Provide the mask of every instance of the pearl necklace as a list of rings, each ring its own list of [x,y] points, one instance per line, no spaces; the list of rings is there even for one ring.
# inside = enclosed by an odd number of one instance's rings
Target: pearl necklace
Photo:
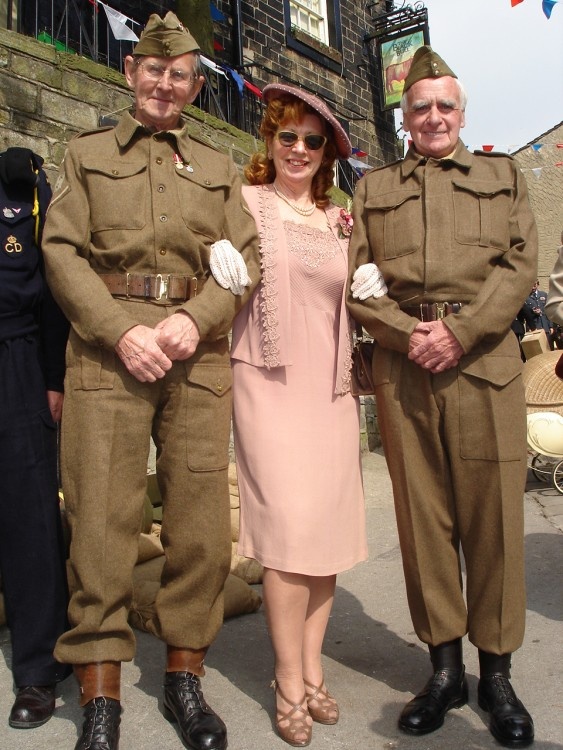
[[[275,183],[273,183],[273,188],[277,196],[283,200],[286,204],[296,212],[302,216],[311,216],[316,209],[316,205],[314,202],[310,207],[304,208],[290,201],[290,199],[276,187]]]

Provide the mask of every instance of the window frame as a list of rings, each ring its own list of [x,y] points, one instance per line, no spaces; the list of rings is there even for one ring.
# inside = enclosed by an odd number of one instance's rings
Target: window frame
[[[342,41],[342,33],[340,9],[340,0],[325,0],[326,10],[326,25],[329,42],[325,44],[316,37],[312,36],[303,30],[292,25],[290,0],[283,0],[286,46],[313,61],[341,75],[343,68]]]

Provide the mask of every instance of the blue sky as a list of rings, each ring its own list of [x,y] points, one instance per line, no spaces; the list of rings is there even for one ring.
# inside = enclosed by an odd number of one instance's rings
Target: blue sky
[[[428,10],[431,45],[445,60],[463,82],[469,95],[465,127],[460,134],[465,144],[477,149],[486,144],[513,148],[531,141],[563,120],[563,0],[555,3],[549,21],[543,13],[541,0],[525,0],[513,8],[510,0],[423,0]],[[396,110],[397,123],[401,122],[400,110]]]

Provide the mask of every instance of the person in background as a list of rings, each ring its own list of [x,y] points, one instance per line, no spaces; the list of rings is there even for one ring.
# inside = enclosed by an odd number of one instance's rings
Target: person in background
[[[166,558],[150,630],[167,645],[163,714],[178,724],[183,742],[193,750],[224,750],[227,746],[226,726],[204,699],[200,683],[205,655],[223,622],[223,587],[230,568],[230,515],[227,471],[231,412],[231,375],[227,335],[235,315],[260,279],[257,228],[242,198],[240,177],[231,159],[191,137],[181,110],[195,99],[203,85],[197,42],[171,11],[163,19],[153,13],[131,55],[125,58],[125,79],[134,93],[134,107],[114,127],[81,134],[69,144],[46,222],[44,249],[52,291],[71,322],[62,435],[62,478],[71,529],[70,563],[75,586],[69,606],[70,630],[57,641],[55,658],[74,665],[85,722],[75,750],[117,750],[121,708],[120,663],[134,658],[135,640],[128,618],[146,488],[146,471],[151,435],[156,446],[157,477],[163,501],[162,541]]]
[[[64,360],[69,325],[55,303],[45,282],[41,244],[42,227],[52,191],[42,166],[44,159],[27,148],[13,147],[0,154],[0,384],[0,568],[7,623],[10,630],[12,650],[11,667],[17,695],[9,716],[9,726],[22,729],[38,727],[48,721],[55,711],[55,684],[67,677],[71,670],[54,659],[53,650],[57,639],[68,627],[66,612],[68,600],[57,476],[57,424],[60,420],[63,400]]]
[[[276,727],[281,738],[294,747],[310,744],[313,721],[334,725],[339,719],[339,706],[326,687],[321,659],[322,645],[334,598],[336,576],[367,557],[363,490],[360,461],[358,399],[350,395],[351,336],[344,296],[347,271],[348,238],[351,229],[350,216],[330,203],[328,192],[332,185],[335,157],[348,158],[352,150],[347,135],[324,101],[295,86],[268,84],[263,91],[266,108],[260,130],[267,149],[254,155],[244,174],[250,183],[242,192],[257,222],[261,241],[263,279],[249,303],[235,318],[232,343],[235,446],[241,508],[239,554],[258,560],[264,566],[263,591],[267,620],[275,657]]]
[[[501,745],[523,748],[534,740],[533,720],[509,682],[512,653],[522,645],[525,623],[523,500],[526,478],[526,417],[521,358],[511,325],[537,274],[537,234],[524,180],[513,159],[503,154],[469,153],[458,136],[465,123],[466,93],[450,68],[428,45],[417,49],[403,89],[403,128],[411,133],[412,143],[404,159],[369,172],[358,184],[353,205],[354,228],[350,250],[350,311],[376,341],[373,365],[379,425],[392,482],[410,613],[418,636],[429,647],[433,673],[425,687],[404,708],[398,721],[401,731],[420,736],[440,728],[447,712],[468,702],[468,687],[462,655],[462,639],[466,634],[479,651],[478,705],[489,713],[490,731]],[[357,276],[371,271],[375,278],[381,272],[389,293],[378,297],[360,293]],[[466,602],[462,588],[462,551],[466,573]]]
[[[547,293],[539,289],[539,280],[535,281],[530,293],[526,299],[523,308],[523,312],[526,324],[526,330],[530,331],[541,330],[545,331],[549,346],[552,350],[553,346],[552,337],[552,326],[545,310],[547,299]]]
[[[552,321],[560,326],[563,326],[563,230],[561,233],[561,244],[558,250],[558,255],[552,271],[549,278],[549,287],[544,309],[545,315]]]

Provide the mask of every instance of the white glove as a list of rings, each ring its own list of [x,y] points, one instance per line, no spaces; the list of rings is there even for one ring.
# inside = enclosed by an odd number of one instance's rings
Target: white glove
[[[240,295],[244,292],[244,288],[251,283],[245,262],[242,256],[234,247],[229,240],[223,239],[211,244],[210,269],[214,278],[220,286],[231,291],[234,295]]]
[[[364,300],[371,296],[377,298],[386,294],[388,290],[382,275],[379,269],[375,263],[367,263],[359,266],[354,273],[351,288],[352,296],[357,299]]]

